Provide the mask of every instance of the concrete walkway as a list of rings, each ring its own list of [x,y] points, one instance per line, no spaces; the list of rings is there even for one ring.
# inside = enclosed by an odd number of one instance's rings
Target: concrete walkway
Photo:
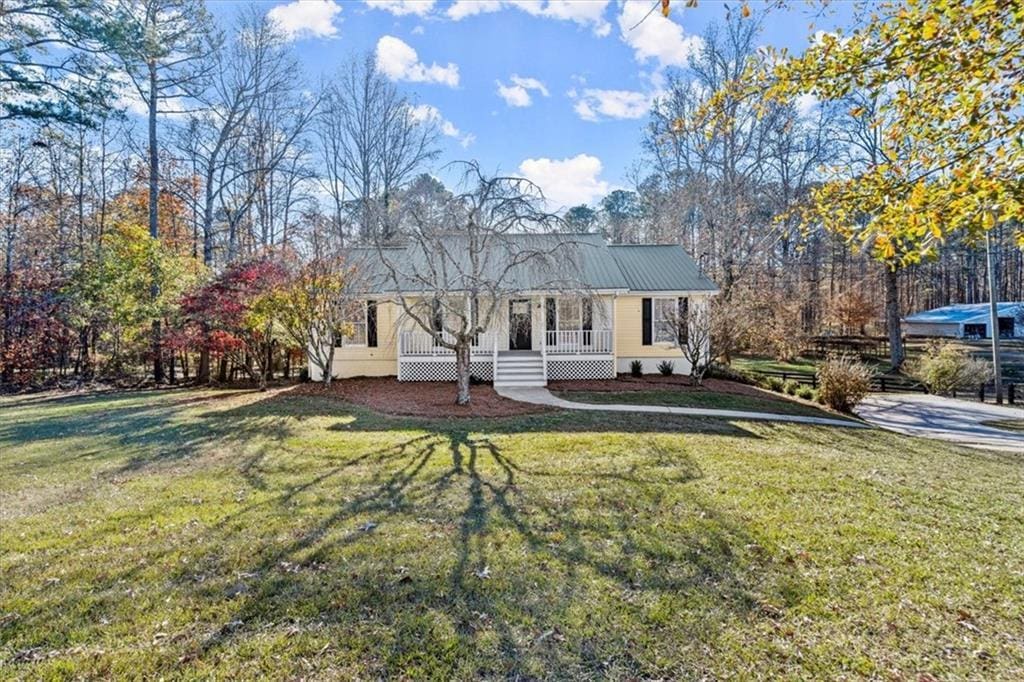
[[[856,428],[869,428],[864,424],[855,421],[807,416],[744,411],[648,405],[610,404],[595,404],[570,401],[557,397],[544,387],[527,387],[517,388],[496,388],[498,394],[511,400],[574,410],[628,412],[657,413],[662,414],[709,417],[740,420],[758,420]]]
[[[923,394],[871,394],[855,410],[859,416],[875,426],[910,435],[927,437],[953,442],[972,447],[985,448],[1024,454],[1024,433],[1007,431],[982,425],[983,421],[1014,419],[1024,419],[1024,406],[1000,406]]]

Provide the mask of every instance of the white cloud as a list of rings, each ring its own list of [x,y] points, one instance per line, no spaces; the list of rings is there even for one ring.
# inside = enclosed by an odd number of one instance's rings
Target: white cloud
[[[372,8],[386,11],[396,16],[414,15],[423,16],[429,13],[433,8],[435,4],[435,0],[364,0],[365,4]]]
[[[611,30],[611,25],[604,18],[604,12],[610,0],[457,0],[447,10],[448,17],[454,20],[458,20],[479,14],[496,12],[506,8],[516,8],[533,16],[572,21],[582,26],[590,27],[597,36],[607,36]]]
[[[549,204],[554,207],[563,207],[592,202],[607,194],[610,188],[609,182],[599,179],[602,169],[602,162],[596,157],[581,153],[575,157],[558,160],[546,158],[526,159],[519,166],[519,174],[541,187]]]
[[[424,26],[420,25],[416,25],[410,32],[414,35],[423,35],[425,32]]]
[[[329,38],[337,35],[338,29],[335,23],[335,16],[341,12],[341,6],[334,0],[294,0],[289,3],[275,6],[268,11],[268,17],[285,35],[290,41],[309,37],[320,38]]]
[[[455,88],[459,82],[459,70],[456,64],[450,63],[445,66],[434,63],[429,66],[419,61],[417,53],[413,48],[395,36],[383,36],[378,41],[376,51],[376,61],[378,70],[392,80],[443,84]]]
[[[434,123],[443,136],[455,138],[464,149],[474,142],[476,138],[472,133],[463,134],[456,125],[444,117],[438,108],[429,104],[420,104],[410,107],[410,115],[414,121]]]
[[[506,85],[497,80],[498,93],[510,107],[529,107],[532,103],[530,91],[537,91],[545,97],[549,96],[549,92],[546,86],[538,79],[511,75],[511,84]]]
[[[660,67],[669,66],[685,66],[688,60],[704,43],[699,36],[686,36],[682,26],[657,12],[652,13],[644,19],[651,9],[651,3],[647,0],[626,0],[622,7],[622,11],[618,19],[621,39],[631,47],[638,62],[645,62],[651,59],[656,59]]]
[[[485,13],[497,12],[502,8],[502,4],[501,0],[457,0],[447,10],[448,17],[457,21],[470,16]]]
[[[624,90],[588,89],[578,93],[574,90],[570,90],[568,94],[575,102],[574,109],[581,118],[588,121],[598,121],[603,118],[620,119],[636,119],[644,117],[650,110],[653,95],[644,92]]]
[[[812,93],[803,93],[796,98],[795,105],[798,115],[803,118],[811,116],[819,105],[819,101]]]

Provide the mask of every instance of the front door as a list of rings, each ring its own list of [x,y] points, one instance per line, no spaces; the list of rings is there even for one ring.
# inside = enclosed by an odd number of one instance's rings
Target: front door
[[[530,301],[526,299],[514,299],[509,301],[509,310],[510,350],[532,350],[531,338],[532,334]]]

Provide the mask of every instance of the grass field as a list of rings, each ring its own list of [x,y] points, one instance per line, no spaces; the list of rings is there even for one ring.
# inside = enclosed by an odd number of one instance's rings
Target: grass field
[[[738,357],[733,359],[731,366],[737,369],[756,372],[788,372],[814,374],[817,369],[818,361],[810,358],[798,358],[792,362],[786,362],[764,357]]]
[[[389,418],[327,398],[177,390],[64,399],[0,399],[0,676],[34,678],[439,678],[786,678],[1019,679],[1024,675],[1024,464],[1021,457],[991,454],[874,431],[602,413],[561,413],[474,421]]]

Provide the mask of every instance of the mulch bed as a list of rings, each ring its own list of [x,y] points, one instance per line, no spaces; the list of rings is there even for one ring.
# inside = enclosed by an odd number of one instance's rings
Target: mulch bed
[[[455,405],[456,387],[454,382],[399,382],[393,378],[382,377],[378,378],[365,377],[336,380],[326,389],[319,383],[304,383],[292,391],[291,395],[327,396],[363,406],[381,413],[404,416],[433,417],[495,417],[542,413],[550,410],[546,407],[509,400],[498,395],[490,385],[475,385],[470,388],[471,403],[466,406]]]
[[[617,379],[576,381],[561,381],[549,382],[548,388],[553,391],[619,392],[661,390],[672,390],[696,392],[711,392],[751,396],[761,398],[771,398],[775,396],[752,386],[727,380],[706,377],[702,386],[692,386],[689,377],[677,375],[666,376],[660,375],[646,375],[642,377],[634,377],[629,374],[619,374]]]

